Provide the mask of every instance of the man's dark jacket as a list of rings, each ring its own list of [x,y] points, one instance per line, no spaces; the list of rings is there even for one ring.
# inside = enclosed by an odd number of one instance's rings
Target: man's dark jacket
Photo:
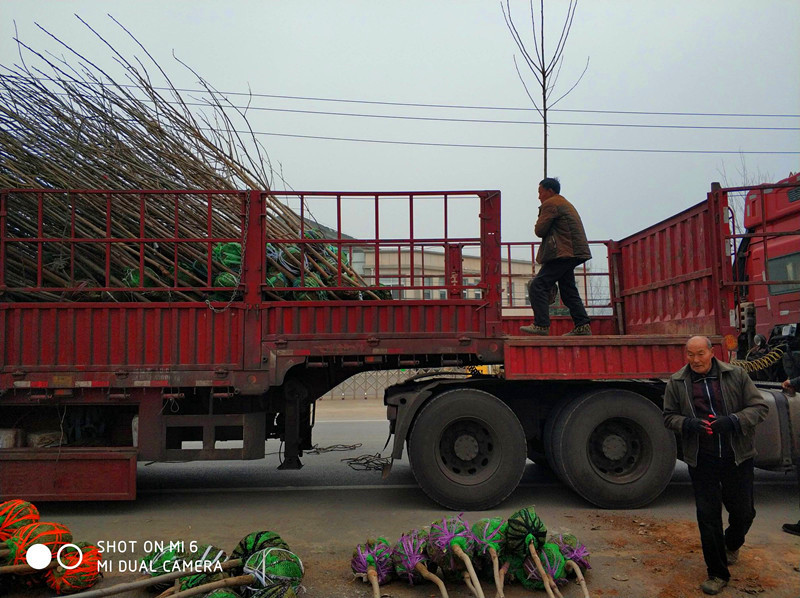
[[[554,195],[540,204],[538,218],[534,228],[535,235],[543,239],[536,257],[537,263],[543,264],[557,258],[576,258],[584,262],[591,259],[591,254],[582,222],[580,217],[573,205],[560,195]]]
[[[736,419],[738,423],[737,429],[730,435],[736,465],[756,455],[754,436],[756,425],[765,419],[768,412],[768,405],[746,372],[741,368],[717,360],[721,390],[726,414]],[[698,433],[683,432],[684,419],[696,417],[692,400],[692,392],[691,367],[687,364],[684,368],[672,375],[667,384],[664,399],[664,419],[666,427],[682,435],[682,442],[684,461],[691,466],[696,467],[699,445]]]

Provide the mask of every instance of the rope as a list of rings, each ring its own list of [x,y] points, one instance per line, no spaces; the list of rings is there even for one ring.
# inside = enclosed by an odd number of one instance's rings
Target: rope
[[[321,454],[328,452],[339,451],[349,451],[354,450],[362,446],[361,442],[356,444],[350,445],[339,444],[326,447],[320,447],[314,444],[311,450],[306,451],[306,454],[312,454],[316,455]]]
[[[382,471],[385,466],[389,465],[391,459],[382,457],[380,453],[376,453],[375,455],[364,455],[353,458],[345,458],[340,461],[345,462],[353,469],[359,471],[366,471],[373,470]]]
[[[746,372],[751,373],[767,369],[780,361],[784,351],[779,348],[775,348],[759,359],[753,360],[731,360],[730,364],[743,368]]]

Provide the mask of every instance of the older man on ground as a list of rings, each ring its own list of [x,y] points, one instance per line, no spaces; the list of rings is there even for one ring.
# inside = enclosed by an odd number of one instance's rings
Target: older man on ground
[[[737,563],[740,549],[755,517],[753,491],[755,446],[753,429],[767,416],[768,406],[744,369],[716,360],[711,342],[706,336],[692,336],[685,345],[687,365],[671,376],[665,391],[664,404],[664,420],[667,427],[681,435],[684,461],[688,464],[696,501],[696,513],[708,578],[700,587],[707,594],[719,594],[731,578],[728,566]],[[723,530],[722,505],[729,513],[728,527]]]

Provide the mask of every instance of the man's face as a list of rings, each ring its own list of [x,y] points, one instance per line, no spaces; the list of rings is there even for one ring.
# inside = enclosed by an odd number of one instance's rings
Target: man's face
[[[708,348],[706,341],[702,339],[693,340],[688,341],[686,348],[687,361],[693,371],[699,374],[706,374],[711,368],[711,363],[713,356],[712,350]]]
[[[556,194],[552,190],[546,189],[539,184],[538,191],[538,197],[541,203],[543,202]]]

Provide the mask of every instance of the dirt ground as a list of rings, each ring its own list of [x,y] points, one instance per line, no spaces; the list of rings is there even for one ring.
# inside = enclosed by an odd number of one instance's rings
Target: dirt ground
[[[240,538],[256,529],[276,530],[302,559],[306,570],[301,595],[310,598],[371,597],[369,585],[354,579],[348,564],[354,547],[368,538],[383,535],[393,542],[400,534],[452,513],[444,513],[415,487],[344,487],[311,489],[286,487],[267,492],[218,491],[144,495],[132,503],[49,503],[41,505],[43,519],[62,522],[72,530],[76,541],[121,540],[137,541],[140,548],[146,540],[200,539],[231,551]],[[585,574],[591,597],[652,598],[686,598],[703,596],[698,585],[706,578],[689,486],[672,486],[650,508],[628,511],[605,511],[596,509],[559,484],[540,489],[519,488],[496,510],[463,514],[468,521],[491,516],[506,517],[519,508],[534,505],[552,533],[574,533],[590,549],[592,568]],[[732,579],[722,597],[800,598],[800,538],[780,532],[780,521],[797,519],[797,487],[784,485],[757,487],[757,517],[737,564],[731,567]],[[320,409],[319,416],[329,418],[382,417],[382,407],[365,414],[364,405],[346,401]],[[398,598],[438,596],[435,586],[428,584],[413,587],[396,580],[381,588],[383,597]],[[1,589],[10,598],[44,598],[53,595],[48,589],[18,587]],[[107,573],[95,589],[138,579],[138,574],[118,570]],[[144,553],[140,550],[104,554],[104,558],[115,563],[141,558]],[[546,594],[511,584],[506,586],[507,598]],[[560,588],[565,598],[577,598],[583,595],[577,583],[571,582]],[[447,585],[452,598],[471,596],[464,585]],[[118,594],[123,598],[142,598],[155,596],[144,589]],[[487,598],[495,595],[490,583],[482,582]]]

